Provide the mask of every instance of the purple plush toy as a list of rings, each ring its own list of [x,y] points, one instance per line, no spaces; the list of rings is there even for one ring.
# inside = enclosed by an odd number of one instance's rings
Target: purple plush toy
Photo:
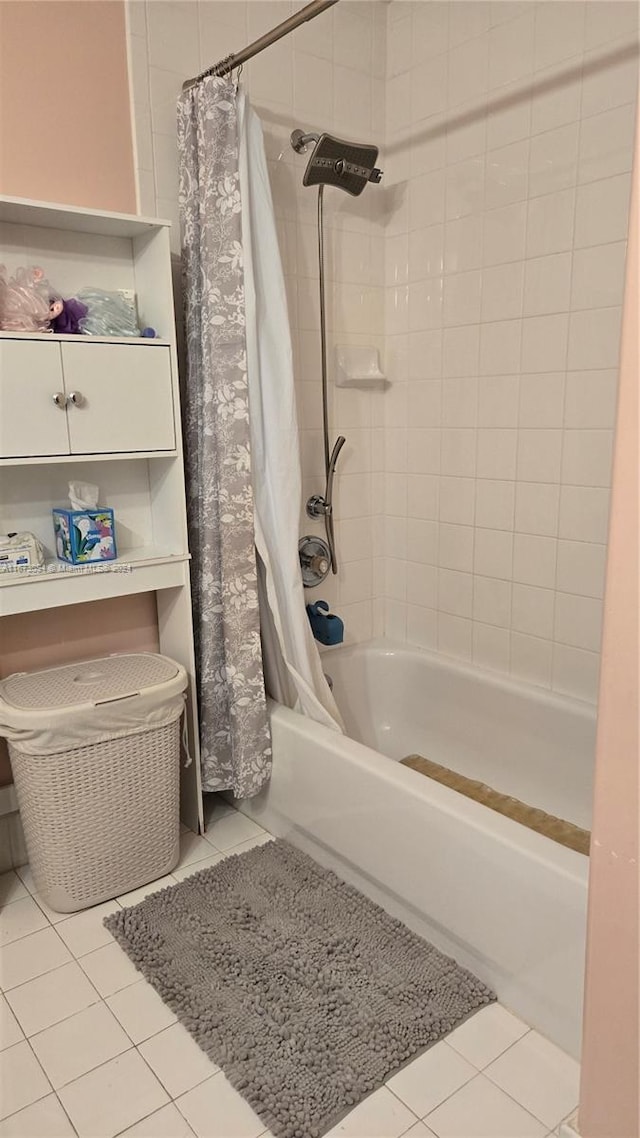
[[[54,333],[71,334],[81,334],[80,322],[88,313],[87,306],[75,298],[64,300],[55,298],[51,303],[51,326]]]

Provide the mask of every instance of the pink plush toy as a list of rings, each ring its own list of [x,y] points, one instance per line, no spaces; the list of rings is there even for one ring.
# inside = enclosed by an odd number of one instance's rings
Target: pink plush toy
[[[52,291],[40,267],[18,268],[13,277],[7,279],[7,271],[4,265],[0,265],[0,329],[9,331],[26,332],[36,332],[49,331],[52,317],[50,296]]]

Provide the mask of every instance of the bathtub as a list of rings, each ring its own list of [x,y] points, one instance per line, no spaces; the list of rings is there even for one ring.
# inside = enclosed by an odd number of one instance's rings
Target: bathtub
[[[322,658],[349,734],[340,735],[272,702],[273,773],[262,794],[239,805],[269,830],[301,847],[494,987],[501,1001],[560,1046],[578,1057],[580,1047],[588,859],[400,764],[398,759],[416,752],[589,829],[596,713],[588,706],[452,662],[427,652],[378,641],[366,645],[329,650]]]

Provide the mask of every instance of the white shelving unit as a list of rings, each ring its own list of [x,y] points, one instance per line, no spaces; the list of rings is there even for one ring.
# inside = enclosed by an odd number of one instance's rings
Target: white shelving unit
[[[203,828],[184,476],[168,221],[88,210],[0,196],[0,260],[11,274],[19,265],[39,265],[57,293],[70,298],[85,286],[135,291],[141,324],[155,328],[158,338],[99,338],[52,334],[0,332],[0,532],[31,531],[44,543],[47,557],[44,569],[0,574],[0,617],[145,592],[156,593],[160,650],[185,665],[190,681],[187,718],[191,766],[183,768],[182,817],[192,829]],[[118,560],[108,563],[72,567],[56,559],[51,509],[66,504],[69,480],[96,483],[100,488],[99,504],[114,509]]]

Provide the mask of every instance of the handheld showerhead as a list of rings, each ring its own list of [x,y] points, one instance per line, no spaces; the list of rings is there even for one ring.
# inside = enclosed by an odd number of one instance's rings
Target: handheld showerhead
[[[374,145],[355,143],[342,140],[328,134],[305,133],[297,128],[291,135],[291,146],[299,153],[306,153],[309,143],[315,143],[314,148],[303,177],[303,184],[307,186],[329,184],[342,189],[354,196],[358,196],[363,190],[368,182],[380,182],[383,172],[374,166],[378,155],[378,148]]]

